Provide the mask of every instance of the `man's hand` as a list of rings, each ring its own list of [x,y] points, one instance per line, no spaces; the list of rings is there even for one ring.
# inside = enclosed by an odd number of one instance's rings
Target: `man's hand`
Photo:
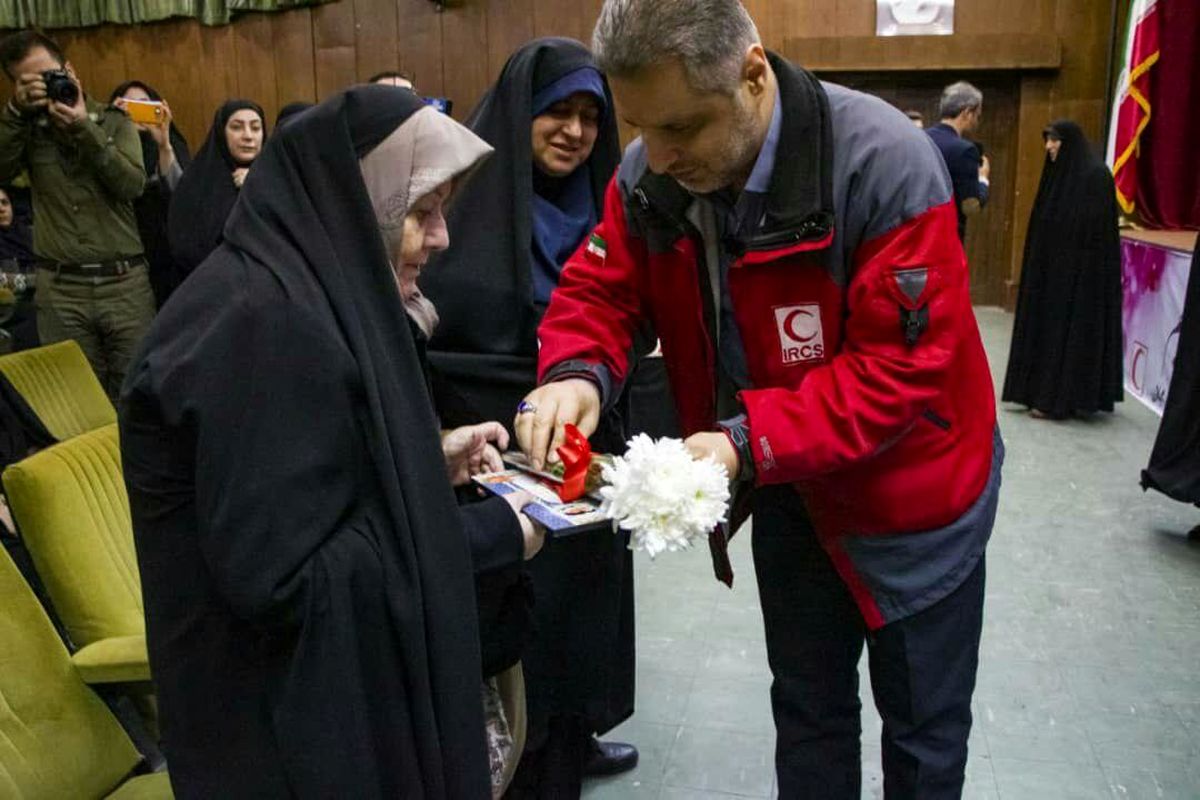
[[[979,169],[979,178],[986,181],[990,179],[990,161],[987,155],[981,156],[981,165]]]
[[[590,436],[598,426],[601,408],[599,389],[588,379],[567,379],[542,386],[527,395],[514,420],[518,446],[529,458],[534,469],[540,469],[547,463],[555,463],[559,460],[556,451],[564,440],[564,425],[573,423],[584,436]]]
[[[78,78],[72,70],[69,74],[77,89],[77,96],[74,104],[70,105],[55,101],[51,101],[48,106],[50,117],[57,127],[66,128],[74,125],[87,118],[88,114],[83,88]]]
[[[508,447],[509,435],[499,422],[489,422],[476,425],[461,427],[445,433],[442,438],[442,448],[448,476],[453,486],[467,485],[473,475],[504,469],[500,451]]]
[[[722,432],[701,432],[692,435],[685,441],[685,445],[694,457],[700,461],[713,455],[717,463],[724,466],[728,476],[731,480],[739,475],[740,458],[738,453],[728,436]]]
[[[510,505],[521,524],[524,541],[524,560],[529,561],[539,552],[544,544],[545,536],[545,529],[522,512],[524,507],[534,502],[533,496],[523,491],[517,491],[501,497]]]
[[[16,81],[12,102],[16,109],[23,114],[28,114],[46,108],[49,102],[46,93],[46,86],[41,75],[37,73],[26,73],[19,76]]]

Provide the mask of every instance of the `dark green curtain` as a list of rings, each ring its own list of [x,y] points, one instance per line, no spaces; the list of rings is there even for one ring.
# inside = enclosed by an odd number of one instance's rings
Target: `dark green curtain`
[[[279,11],[331,2],[335,0],[0,0],[0,29],[23,28],[33,26],[49,29],[84,27],[106,23],[119,24],[133,24],[163,20],[178,17],[194,18],[206,25],[226,25],[238,13],[254,11],[262,12]]]

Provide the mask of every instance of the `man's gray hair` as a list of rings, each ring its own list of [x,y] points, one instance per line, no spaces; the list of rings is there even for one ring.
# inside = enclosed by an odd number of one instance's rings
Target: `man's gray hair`
[[[965,81],[960,81],[946,87],[942,94],[939,107],[940,118],[945,119],[956,118],[964,111],[981,107],[983,102],[983,94],[978,88]]]
[[[622,77],[633,75],[645,68],[676,59],[681,61],[690,86],[697,91],[732,93],[740,79],[746,51],[761,40],[755,24],[739,0],[605,0],[593,36],[592,50],[601,70],[611,76]]]

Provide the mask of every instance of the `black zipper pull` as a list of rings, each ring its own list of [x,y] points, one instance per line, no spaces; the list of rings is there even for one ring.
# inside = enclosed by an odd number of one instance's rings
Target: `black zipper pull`
[[[924,306],[919,309],[912,310],[900,305],[900,320],[905,342],[908,347],[914,347],[927,327],[929,318],[928,306]]]

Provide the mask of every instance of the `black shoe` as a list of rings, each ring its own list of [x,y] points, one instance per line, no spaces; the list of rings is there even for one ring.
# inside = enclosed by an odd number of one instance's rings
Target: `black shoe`
[[[638,750],[633,745],[616,742],[604,742],[592,737],[592,742],[584,766],[584,776],[589,777],[610,776],[620,774],[632,770],[637,766],[639,758]]]

